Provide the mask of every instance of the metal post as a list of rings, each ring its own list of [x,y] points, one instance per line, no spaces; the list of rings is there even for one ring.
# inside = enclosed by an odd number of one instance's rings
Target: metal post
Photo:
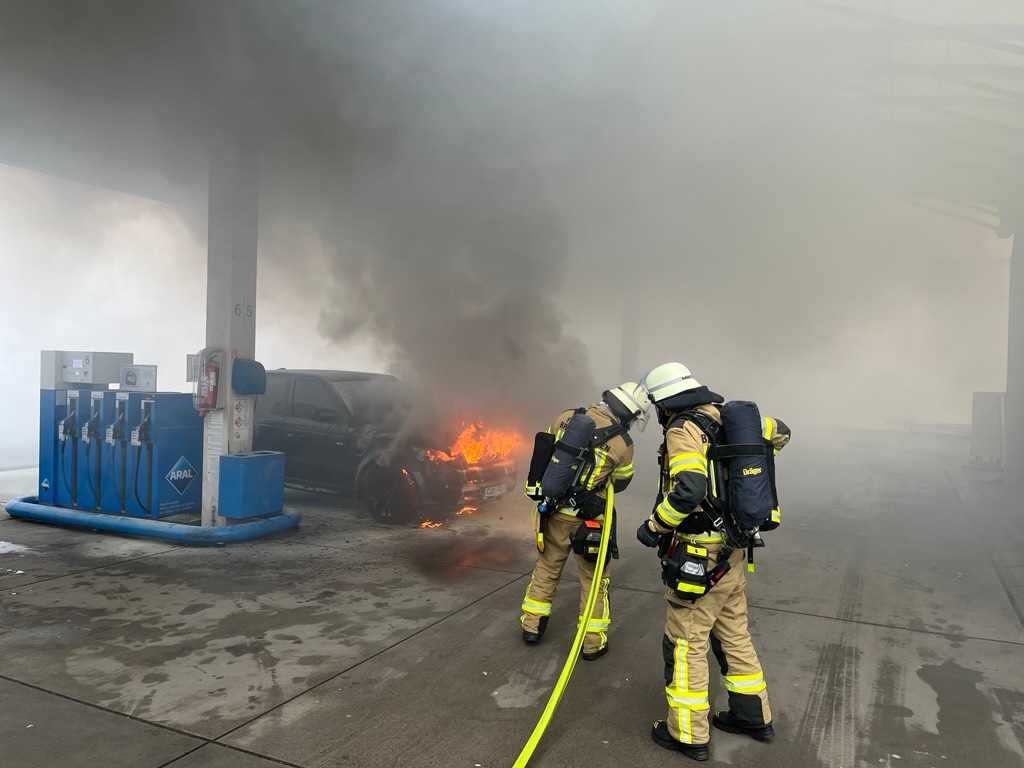
[[[202,525],[227,525],[226,519],[217,515],[220,455],[243,453],[251,450],[254,397],[236,397],[231,388],[231,364],[234,357],[255,358],[256,289],[258,230],[258,178],[256,157],[233,136],[225,136],[213,146],[210,163],[209,200],[206,347],[224,350],[219,385],[224,393],[225,409],[208,413],[205,420]]]
[[[1007,369],[1007,380],[1005,400],[1003,475],[1007,484],[1020,485],[1024,480],[1024,237],[1018,232],[1014,237],[1011,259],[1009,287],[1009,315]]]

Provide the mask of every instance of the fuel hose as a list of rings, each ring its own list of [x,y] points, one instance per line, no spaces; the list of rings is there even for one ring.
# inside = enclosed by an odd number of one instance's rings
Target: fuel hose
[[[610,482],[607,487],[606,507],[602,527],[602,533],[594,575],[583,615],[581,619],[570,651],[557,682],[536,726],[512,768],[525,768],[538,745],[558,705],[571,676],[580,653],[589,623],[596,604],[607,556],[613,520],[613,489]]]

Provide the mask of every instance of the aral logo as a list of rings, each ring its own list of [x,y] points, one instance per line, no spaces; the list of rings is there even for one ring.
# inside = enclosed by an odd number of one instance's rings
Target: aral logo
[[[186,459],[182,456],[177,461],[165,477],[167,481],[171,484],[180,495],[184,494],[196,476],[196,471]]]

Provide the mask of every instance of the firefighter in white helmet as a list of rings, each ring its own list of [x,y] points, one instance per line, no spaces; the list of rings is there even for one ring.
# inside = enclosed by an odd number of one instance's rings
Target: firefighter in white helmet
[[[573,549],[573,540],[585,525],[600,524],[604,517],[608,482],[612,483],[616,493],[625,490],[634,475],[633,458],[634,449],[628,430],[635,425],[642,430],[647,421],[650,403],[644,390],[632,381],[603,392],[601,401],[583,409],[565,410],[546,431],[552,445],[561,440],[566,427],[576,411],[583,412],[593,420],[596,432],[580,473],[581,483],[573,492],[575,498],[549,514],[537,510],[545,504],[538,504],[534,511],[535,521],[541,534],[538,538],[539,551],[534,570],[522,603],[521,627],[524,641],[529,644],[538,643],[547,627],[557,586],[570,552],[575,553],[580,577],[580,616],[584,611],[596,563]],[[582,648],[582,657],[589,661],[603,656],[608,650],[607,634],[611,621],[608,594],[610,568],[606,566]],[[539,475],[527,480],[526,496],[541,502]],[[617,558],[617,549],[611,555]]]
[[[661,746],[700,761],[709,759],[709,677],[707,655],[710,647],[720,666],[729,699],[729,709],[715,714],[710,724],[723,731],[748,735],[759,741],[772,741],[774,733],[764,677],[748,631],[742,545],[733,549],[701,505],[710,506],[709,496],[721,493],[722,476],[707,452],[723,421],[719,407],[725,399],[700,384],[685,365],[669,362],[650,371],[640,383],[653,401],[666,436],[661,451],[662,478],[658,502],[651,516],[637,529],[637,539],[650,548],[667,542],[665,537],[674,537],[678,544],[707,558],[708,570],[729,566],[722,579],[698,599],[686,600],[670,587],[663,645],[668,717],[652,727],[652,739]],[[761,417],[761,432],[777,453],[790,439],[790,429],[781,421]],[[779,520],[777,507],[762,530],[777,526]]]

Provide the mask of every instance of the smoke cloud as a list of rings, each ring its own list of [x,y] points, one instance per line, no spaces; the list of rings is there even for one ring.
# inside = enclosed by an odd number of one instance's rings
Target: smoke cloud
[[[987,229],[923,210],[918,204],[934,200],[983,206],[996,224],[1020,204],[1002,161],[1020,148],[993,117],[1020,119],[999,97],[944,77],[958,66],[977,67],[976,46],[915,26],[917,40],[905,44],[885,17],[805,3],[537,2],[280,3],[276,2],[143,4],[100,0],[73,4],[45,2],[4,6],[0,41],[19,64],[0,69],[0,95],[32,125],[45,125],[71,156],[113,157],[102,180],[96,164],[78,171],[96,183],[172,198],[201,243],[205,173],[210,140],[226,131],[251,148],[260,165],[262,296],[280,321],[259,333],[280,331],[313,305],[317,319],[294,331],[344,347],[358,345],[462,415],[492,414],[546,420],[561,408],[591,399],[618,380],[623,323],[638,326],[640,368],[677,358],[726,395],[767,401],[766,407],[791,421],[964,420],[971,390],[1002,387],[1008,242]],[[964,12],[951,3],[895,9],[928,24],[1022,21],[1008,4],[992,1]],[[1009,53],[985,49],[986,64],[1006,67]]]

